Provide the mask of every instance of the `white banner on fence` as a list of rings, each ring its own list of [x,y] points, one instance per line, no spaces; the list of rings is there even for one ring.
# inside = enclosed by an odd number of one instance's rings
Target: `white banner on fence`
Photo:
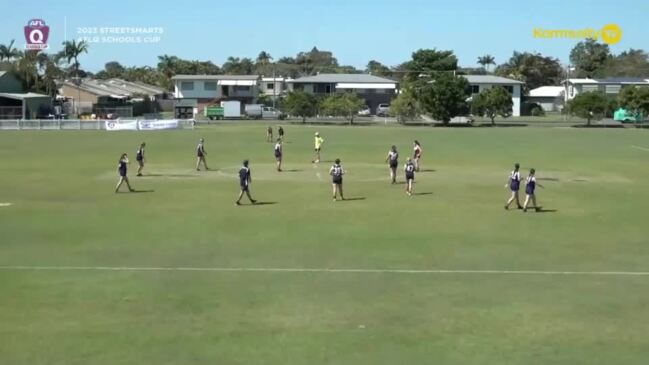
[[[171,120],[138,120],[138,125],[140,130],[152,130],[171,129],[175,129],[180,128],[180,122],[176,118]]]
[[[138,125],[137,121],[119,122],[121,121],[114,121],[110,120],[112,121],[105,121],[105,126],[107,131],[131,130],[136,130],[138,129]]]

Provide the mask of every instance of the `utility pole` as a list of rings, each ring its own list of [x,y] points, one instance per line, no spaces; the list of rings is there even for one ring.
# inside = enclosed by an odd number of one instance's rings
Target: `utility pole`
[[[277,86],[276,79],[276,63],[273,63],[273,71],[272,75],[273,81],[273,107],[275,110],[276,106],[276,90]]]

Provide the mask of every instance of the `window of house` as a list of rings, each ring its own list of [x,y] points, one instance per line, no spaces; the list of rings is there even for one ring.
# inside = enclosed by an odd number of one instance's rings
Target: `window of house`
[[[478,94],[480,90],[479,85],[471,85],[471,93],[474,94]]]
[[[619,93],[621,89],[621,85],[606,85],[605,89],[607,94],[617,94]]]
[[[378,94],[386,94],[388,90],[389,89],[375,89],[370,91],[373,91]]]
[[[273,90],[275,85],[273,84],[275,83],[270,82],[272,83],[267,83],[266,88],[270,90]]]
[[[181,90],[194,90],[194,82],[190,81],[185,81],[181,82]]]
[[[246,92],[250,91],[250,86],[234,86],[234,91],[237,92]]]
[[[509,92],[511,94],[513,94],[513,86],[511,85],[504,85],[503,88]]]
[[[217,85],[217,83],[215,82],[205,82],[204,85],[204,90],[209,91],[216,91]]]

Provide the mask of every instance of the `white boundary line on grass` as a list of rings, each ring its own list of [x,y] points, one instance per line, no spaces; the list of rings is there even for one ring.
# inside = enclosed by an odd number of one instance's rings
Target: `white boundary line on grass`
[[[209,267],[131,267],[109,266],[34,266],[17,265],[13,266],[0,266],[0,271],[128,271],[135,272],[139,271],[182,272],[260,272],[283,273],[358,273],[369,274],[376,273],[381,274],[385,273],[394,274],[449,274],[472,275],[542,275],[565,276],[649,276],[649,271],[556,271],[534,270],[463,270],[429,269],[364,269],[342,268],[281,268]]]
[[[13,205],[13,203],[3,202],[4,203],[0,203],[0,207],[7,207]]]
[[[632,148],[641,150],[645,151],[649,151],[649,148],[633,145],[629,146]]]

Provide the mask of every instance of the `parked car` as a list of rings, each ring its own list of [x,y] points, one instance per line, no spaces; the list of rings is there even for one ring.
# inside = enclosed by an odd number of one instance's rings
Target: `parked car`
[[[285,118],[285,115],[278,110],[272,107],[261,105],[263,104],[247,104],[244,106],[246,117],[253,119],[279,119],[281,120]]]
[[[457,116],[452,118],[449,122],[449,124],[462,124],[471,125],[474,123],[475,119],[472,115],[468,115],[464,116]]]
[[[370,108],[368,106],[364,106],[360,111],[359,109],[358,116],[370,116],[371,114]]]
[[[389,114],[390,108],[389,104],[378,104],[376,115],[381,117],[388,116]]]

